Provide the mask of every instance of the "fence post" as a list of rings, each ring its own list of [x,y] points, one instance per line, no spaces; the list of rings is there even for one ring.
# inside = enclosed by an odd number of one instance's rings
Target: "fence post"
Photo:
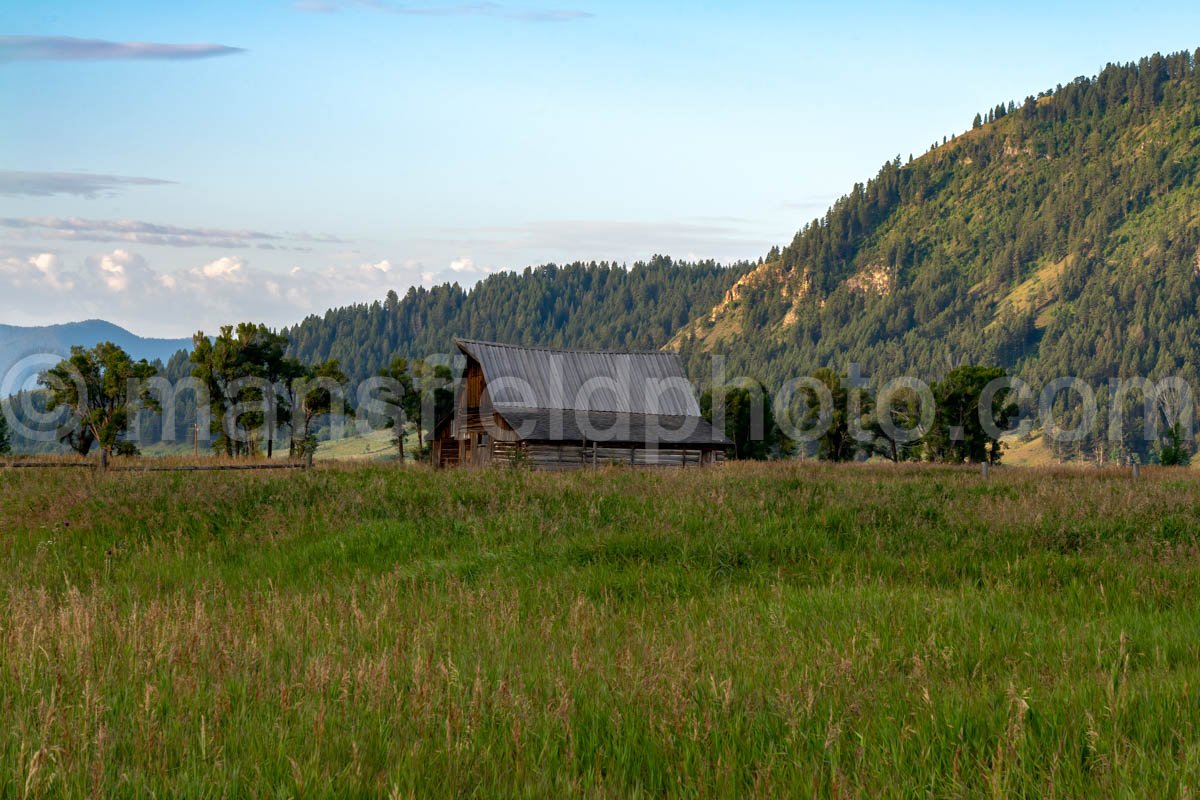
[[[1137,480],[1140,476],[1140,465],[1137,461],[1132,464],[1132,479]]]
[[[313,467],[313,453],[311,448],[306,448],[304,465],[306,470],[311,470]]]
[[[98,459],[98,471],[102,473],[106,471],[108,466],[108,454],[107,449],[102,446],[99,450]]]
[[[989,462],[985,460],[981,466],[981,474],[983,480],[988,480],[990,473],[990,466]]]

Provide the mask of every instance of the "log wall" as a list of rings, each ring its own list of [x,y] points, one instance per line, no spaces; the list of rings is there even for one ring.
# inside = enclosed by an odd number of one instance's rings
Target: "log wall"
[[[617,465],[638,468],[672,467],[681,468],[696,467],[724,461],[724,454],[717,451],[704,451],[699,449],[626,447],[599,445],[587,445],[532,442],[496,442],[492,443],[492,463],[527,466],[540,470],[566,470]]]

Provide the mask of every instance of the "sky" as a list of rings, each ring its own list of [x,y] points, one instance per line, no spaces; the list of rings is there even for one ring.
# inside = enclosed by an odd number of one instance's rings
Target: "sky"
[[[1099,71],[1105,64],[1200,46],[1200,3],[1014,2],[627,2],[623,0],[314,0],[105,3],[7,0],[0,8],[0,324],[38,325],[101,317],[148,336],[182,337],[244,319],[285,326],[334,306],[382,299],[388,290],[456,281],[465,287],[496,271],[580,260],[638,261],[662,253],[681,259],[754,260],[779,245],[890,158],[919,155],[944,136],[967,129],[975,113]]]

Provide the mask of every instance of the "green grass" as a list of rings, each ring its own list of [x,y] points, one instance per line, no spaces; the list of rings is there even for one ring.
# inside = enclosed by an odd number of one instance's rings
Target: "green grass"
[[[308,473],[93,474],[89,472],[0,471],[0,797],[495,796],[1191,796],[1200,779],[1200,481],[1187,474],[1147,469],[1138,483],[1119,472],[997,469],[989,483],[961,469],[734,464],[710,470],[545,475],[513,471],[443,472],[383,465],[333,466]]]

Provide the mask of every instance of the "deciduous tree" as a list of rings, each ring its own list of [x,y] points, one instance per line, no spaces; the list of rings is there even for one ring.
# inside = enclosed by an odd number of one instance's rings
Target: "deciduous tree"
[[[300,405],[299,420],[301,424],[298,455],[309,454],[316,451],[316,438],[312,430],[313,421],[319,416],[327,414],[342,414],[350,416],[354,413],[347,404],[344,396],[339,397],[336,388],[345,386],[347,378],[336,359],[331,359],[306,372],[301,378],[293,378],[294,385],[303,387],[298,390],[298,401]],[[292,424],[294,428],[297,421],[294,415]]]
[[[996,430],[1006,430],[1018,411],[1010,389],[1002,388],[992,393],[990,403],[984,392],[991,383],[1005,377],[1007,373],[1002,367],[967,366],[956,367],[932,387],[936,408],[934,425],[926,438],[928,452],[933,459],[950,463],[975,462],[998,463],[1001,457],[1001,443],[984,428],[981,413],[990,415]]]
[[[790,452],[790,443],[783,436],[774,417],[770,394],[760,386],[728,386],[718,392],[709,389],[700,398],[700,413],[706,421],[713,423],[715,416],[714,404],[719,401],[724,403],[723,422],[724,434],[733,444],[731,457],[746,460],[764,460],[780,454]]]
[[[896,463],[920,459],[925,431],[921,430],[921,401],[915,389],[908,387],[900,387],[886,396],[882,395],[876,398],[869,428],[873,438],[871,447],[875,453]],[[885,424],[885,416],[891,423]]]
[[[87,455],[96,442],[110,454],[120,446],[121,452],[137,452],[131,443],[122,443],[121,439],[128,430],[132,403],[140,402],[148,408],[158,408],[157,402],[143,384],[156,374],[156,369],[144,360],[134,362],[122,348],[110,342],[104,342],[92,348],[72,347],[71,356],[39,376],[39,383],[47,389],[47,411],[62,407],[70,411],[72,424],[61,439],[82,455]]]
[[[823,399],[813,387],[804,386],[800,390],[801,404],[810,420],[816,422],[822,414],[828,415],[822,426],[825,430],[818,440],[817,457],[823,460],[840,462],[853,460],[867,443],[855,437],[851,422],[861,425],[862,419],[852,419],[852,415],[865,415],[869,409],[864,397],[860,394],[857,408],[852,408],[850,391],[843,383],[839,375],[831,369],[822,368],[815,371],[812,377],[826,387],[833,404],[828,408],[823,407]]]
[[[257,453],[257,441],[265,439],[268,457],[272,455],[279,420],[288,414],[287,393],[279,391],[280,382],[291,374],[292,367],[284,357],[288,339],[261,324],[243,323],[236,326],[223,326],[216,337],[210,338],[200,331],[193,338],[192,375],[205,383],[212,409],[213,447],[229,456]]]

